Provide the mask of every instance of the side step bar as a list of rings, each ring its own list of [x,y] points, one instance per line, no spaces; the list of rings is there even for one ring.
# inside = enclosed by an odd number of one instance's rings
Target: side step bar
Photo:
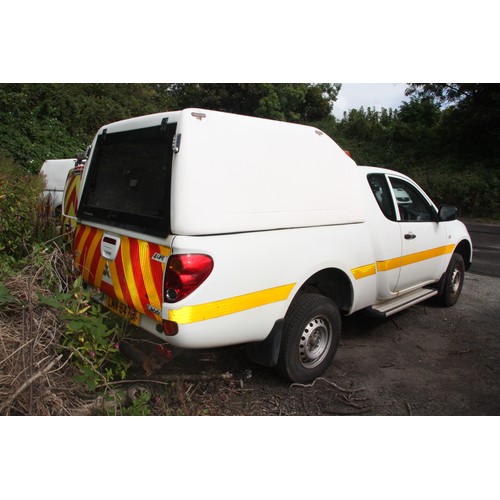
[[[370,307],[365,310],[366,314],[373,317],[384,318],[392,315],[413,305],[428,299],[438,294],[438,290],[424,288],[412,291],[380,303]]]

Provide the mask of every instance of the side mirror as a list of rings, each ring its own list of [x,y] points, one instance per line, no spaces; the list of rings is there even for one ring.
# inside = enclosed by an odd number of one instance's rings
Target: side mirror
[[[438,212],[438,222],[449,221],[456,220],[458,215],[458,209],[455,207],[451,205],[441,205]]]

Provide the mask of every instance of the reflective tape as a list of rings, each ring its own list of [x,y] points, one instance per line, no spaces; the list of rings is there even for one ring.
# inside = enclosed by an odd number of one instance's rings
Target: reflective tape
[[[68,246],[71,252],[71,250],[73,235],[76,225],[76,215],[78,203],[78,193],[82,176],[82,169],[75,168],[69,171],[65,184],[63,204],[63,208],[61,216],[61,231],[64,243]]]
[[[453,253],[455,245],[453,244],[443,246],[431,249],[410,254],[403,256],[381,261],[351,269],[351,272],[356,280],[361,279],[374,274],[402,267],[440,256]]]
[[[294,283],[221,300],[203,304],[183,307],[176,310],[170,310],[168,313],[168,319],[179,324],[184,324],[202,321],[240,312],[250,309],[285,300],[287,299],[295,284]]]
[[[163,276],[167,259],[172,250],[168,247],[132,238],[121,236],[117,256],[113,261],[105,260],[101,254],[100,244],[104,233],[102,230],[79,224],[76,230],[74,242],[75,256],[75,264],[82,274],[84,281],[103,291],[107,295],[113,297],[137,311],[161,322],[161,317],[156,313],[161,310],[162,298]],[[163,257],[154,259],[155,254]]]
[[[358,267],[351,270],[351,271],[354,276],[356,280],[369,276],[376,274],[376,268],[375,264],[369,264],[367,265]]]

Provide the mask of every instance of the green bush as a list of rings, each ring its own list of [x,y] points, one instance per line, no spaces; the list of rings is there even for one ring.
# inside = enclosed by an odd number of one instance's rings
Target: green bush
[[[437,205],[445,203],[453,205],[459,208],[460,215],[470,217],[484,217],[495,219],[500,217],[500,179],[494,171],[483,169],[472,168],[468,170],[457,171],[451,170],[429,169],[416,171],[411,174],[422,186]]]
[[[62,346],[73,355],[73,361],[79,372],[75,380],[86,384],[89,390],[93,390],[99,385],[106,385],[107,382],[125,378],[130,364],[119,350],[119,342],[123,340],[124,330],[119,326],[122,321],[115,318],[109,318],[110,311],[102,309],[101,305],[91,300],[90,293],[83,288],[81,276],[75,280],[69,293],[61,293],[55,292],[53,297],[45,297],[41,299],[42,303],[61,311],[61,316],[66,326],[66,330],[63,334]]]
[[[33,243],[49,239],[56,235],[55,222],[51,217],[50,206],[47,202],[42,201],[41,196],[43,189],[43,181],[40,176],[30,174],[10,159],[0,156],[0,253],[4,262],[10,258],[19,259],[28,254]]]

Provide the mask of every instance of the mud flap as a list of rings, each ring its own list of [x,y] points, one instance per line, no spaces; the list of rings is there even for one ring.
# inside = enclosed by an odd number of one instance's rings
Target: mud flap
[[[251,343],[246,345],[246,355],[251,361],[263,366],[270,367],[276,366],[280,351],[282,337],[283,335],[284,319],[281,319],[276,322],[267,338],[260,342]]]

